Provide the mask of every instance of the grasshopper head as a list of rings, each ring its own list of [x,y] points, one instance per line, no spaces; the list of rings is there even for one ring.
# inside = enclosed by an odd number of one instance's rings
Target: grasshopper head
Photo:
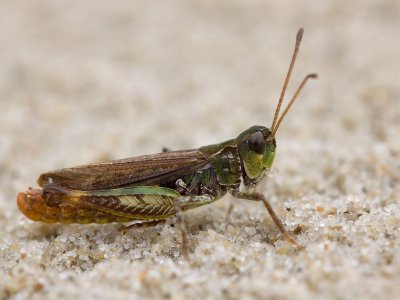
[[[275,155],[276,143],[275,138],[270,129],[262,126],[253,126],[239,135],[236,139],[240,155],[246,176],[251,180],[255,180],[264,174],[266,170],[271,168]]]

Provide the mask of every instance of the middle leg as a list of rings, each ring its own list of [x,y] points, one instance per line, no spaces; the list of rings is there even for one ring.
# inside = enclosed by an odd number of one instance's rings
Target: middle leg
[[[215,197],[207,195],[203,195],[199,196],[185,196],[175,199],[174,204],[175,211],[176,213],[177,221],[180,226],[181,233],[182,237],[182,253],[186,261],[189,261],[189,243],[188,236],[187,223],[183,213],[185,210],[199,206],[209,204],[215,201],[216,199]]]

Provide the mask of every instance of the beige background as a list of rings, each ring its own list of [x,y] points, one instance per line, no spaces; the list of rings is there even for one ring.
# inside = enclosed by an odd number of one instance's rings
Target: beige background
[[[400,223],[400,88],[400,6],[398,1],[214,1],[210,0],[120,1],[87,1],[5,0],[0,4],[0,298],[25,299],[75,299],[226,298],[244,299],[263,298],[285,299],[302,298],[397,298],[400,292],[400,238],[398,230]],[[184,263],[180,254],[179,230],[169,225],[120,233],[117,225],[46,225],[29,221],[15,208],[16,193],[34,185],[40,172],[62,167],[158,152],[164,147],[179,149],[198,147],[232,138],[251,125],[270,125],[293,48],[296,31],[302,25],[306,30],[289,91],[290,96],[306,72],[317,72],[321,78],[309,84],[282,126],[278,136],[278,152],[273,171],[260,188],[269,198],[290,231],[300,225],[303,231],[295,237],[306,249],[297,253],[282,239],[261,204],[245,202],[228,197],[213,204],[188,213],[191,248],[191,264]],[[229,204],[235,204],[231,219],[225,219]]]

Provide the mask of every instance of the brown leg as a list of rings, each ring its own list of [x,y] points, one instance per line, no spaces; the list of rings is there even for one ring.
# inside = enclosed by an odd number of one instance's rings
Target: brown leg
[[[269,202],[265,197],[263,194],[257,193],[243,193],[239,192],[234,194],[234,198],[235,197],[248,200],[257,201],[262,201],[264,205],[268,211],[272,219],[279,230],[285,239],[290,243],[295,246],[298,250],[304,248],[301,246],[290,236],[277,215],[276,214]]]
[[[189,243],[188,236],[187,223],[185,219],[183,214],[186,209],[192,208],[208,204],[213,202],[217,199],[215,197],[207,195],[203,195],[199,196],[185,196],[174,199],[174,206],[176,214],[177,220],[180,226],[182,237],[182,253],[186,261],[190,262],[189,257]]]
[[[180,201],[175,201],[174,204],[175,209],[176,213],[177,221],[179,223],[182,237],[182,252],[184,259],[188,262],[190,261],[189,256],[189,243],[187,231],[187,224],[185,219],[183,215],[183,212]]]
[[[225,222],[229,223],[228,222],[230,221],[230,217],[234,207],[235,206],[231,203],[229,207],[225,218]]]

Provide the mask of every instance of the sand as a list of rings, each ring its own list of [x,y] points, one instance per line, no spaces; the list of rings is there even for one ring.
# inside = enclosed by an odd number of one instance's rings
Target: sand
[[[398,80],[400,72],[400,6],[398,1],[214,1],[176,0],[156,1],[79,1],[17,0],[0,3],[0,299],[259,299],[396,299],[400,293],[400,90]],[[24,217],[16,208],[16,194],[35,184],[39,173],[59,168],[159,152],[164,146],[174,150],[200,147],[233,138],[252,125],[270,125],[293,48],[296,31],[302,25],[306,30],[288,93],[290,97],[305,74],[316,71],[321,78],[308,84],[277,134],[277,154],[272,171],[258,188],[270,201],[285,225],[304,249],[298,251],[282,238],[262,204],[226,197],[210,205],[187,212],[190,247],[190,263],[182,259],[179,227],[173,217],[165,226],[121,231],[121,225],[71,225],[35,223]],[[228,219],[226,214],[232,204],[234,209]]]

